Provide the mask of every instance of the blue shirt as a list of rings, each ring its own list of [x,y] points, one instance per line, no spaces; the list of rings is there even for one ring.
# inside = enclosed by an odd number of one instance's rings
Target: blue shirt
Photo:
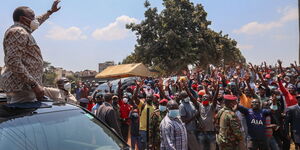
[[[251,139],[258,140],[262,140],[266,138],[265,133],[265,128],[266,130],[265,124],[266,116],[271,115],[271,110],[269,109],[262,109],[258,111],[253,111],[253,109],[249,109],[242,106],[239,106],[238,110],[245,115],[247,125],[248,129],[248,137]]]

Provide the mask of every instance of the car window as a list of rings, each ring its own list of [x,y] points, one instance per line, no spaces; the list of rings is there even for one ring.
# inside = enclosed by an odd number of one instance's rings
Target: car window
[[[70,150],[115,150],[124,148],[126,145],[110,130],[104,125],[96,119],[91,115],[87,113],[82,110],[69,110],[67,111],[53,112],[49,113],[39,114],[17,118],[4,122],[0,124],[0,149],[3,150]]]

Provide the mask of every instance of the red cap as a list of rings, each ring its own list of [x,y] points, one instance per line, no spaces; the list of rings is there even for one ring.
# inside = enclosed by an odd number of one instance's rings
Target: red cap
[[[168,100],[167,99],[164,99],[160,100],[159,104],[168,103]]]
[[[192,88],[197,88],[199,86],[196,84],[192,84]]]
[[[232,95],[224,95],[223,98],[224,100],[235,101],[238,99],[236,96]]]
[[[201,90],[198,92],[199,93],[197,94],[202,96],[206,94],[205,90]]]
[[[157,98],[160,98],[160,95],[159,94],[155,94],[153,95]]]
[[[272,78],[271,77],[271,75],[270,74],[266,74],[265,78],[266,77],[268,79]]]

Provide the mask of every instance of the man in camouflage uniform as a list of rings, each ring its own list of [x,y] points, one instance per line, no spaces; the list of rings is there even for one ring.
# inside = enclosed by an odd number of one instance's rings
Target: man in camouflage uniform
[[[166,99],[164,99],[159,102],[159,109],[156,109],[151,117],[150,126],[150,141],[151,149],[154,150],[159,150],[160,148],[160,132],[159,127],[161,122],[166,115],[167,113],[166,108],[166,104],[167,106],[168,100]]]
[[[216,117],[216,126],[219,131],[218,135],[217,136],[217,141],[220,150],[239,150],[240,148],[240,144],[243,139],[243,135],[242,135],[240,122],[235,112],[235,110],[237,107],[237,97],[236,97],[232,95],[224,95],[224,97],[225,107],[221,109],[218,113]]]

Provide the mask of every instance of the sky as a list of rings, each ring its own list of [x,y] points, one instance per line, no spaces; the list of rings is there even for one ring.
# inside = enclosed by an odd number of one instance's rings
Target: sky
[[[62,7],[60,11],[54,14],[37,30],[33,34],[38,44],[41,49],[44,60],[49,62],[56,67],[61,67],[67,70],[80,71],[87,69],[98,71],[98,63],[108,61],[120,62],[133,51],[136,43],[136,38],[135,34],[125,28],[126,23],[138,23],[144,19],[144,0],[61,0],[60,6]],[[298,17],[297,0],[190,0],[195,4],[201,3],[208,14],[207,19],[213,22],[210,27],[218,32],[221,31],[238,42],[238,46],[248,62],[255,64],[260,64],[263,60],[270,64],[275,64],[277,59],[281,59],[286,65],[298,59]],[[33,9],[36,15],[41,15],[51,8],[53,0],[2,0],[0,7],[0,41],[3,41],[5,31],[13,24],[12,15],[14,9],[20,6],[27,6]],[[162,0],[149,0],[152,6],[162,10]],[[4,59],[3,44],[0,44],[0,66],[4,66]]]

